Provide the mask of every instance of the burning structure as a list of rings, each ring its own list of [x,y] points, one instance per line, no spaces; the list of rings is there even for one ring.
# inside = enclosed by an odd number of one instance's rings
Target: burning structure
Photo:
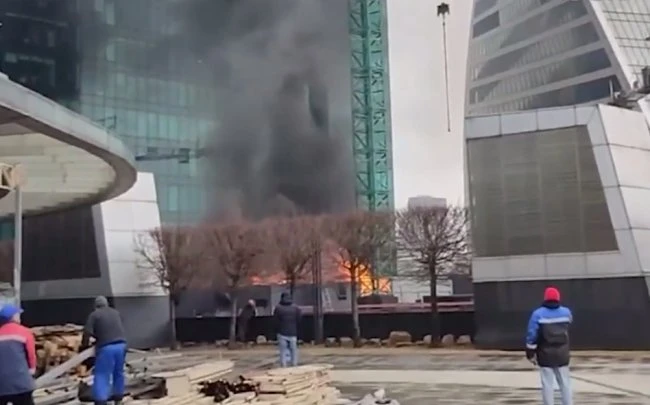
[[[8,77],[79,113],[118,134],[136,155],[139,171],[154,173],[155,187],[147,185],[127,215],[103,216],[100,207],[86,207],[73,211],[26,220],[24,233],[23,292],[27,317],[38,313],[37,323],[81,322],[98,294],[106,295],[132,315],[126,328],[164,330],[166,298],[138,291],[129,233],[135,232],[136,220],[157,218],[164,223],[195,223],[211,216],[227,215],[234,208],[255,219],[296,206],[304,212],[332,212],[357,206],[373,208],[392,207],[392,182],[384,2],[362,0],[25,0],[0,2],[0,68]],[[0,237],[12,238],[12,233],[2,231]],[[104,239],[114,233],[116,243]]]

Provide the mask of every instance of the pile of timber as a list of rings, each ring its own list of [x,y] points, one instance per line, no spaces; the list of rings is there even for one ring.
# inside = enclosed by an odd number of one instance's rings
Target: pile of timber
[[[339,398],[340,392],[330,385],[331,381],[329,371],[333,366],[323,364],[321,365],[308,365],[297,367],[271,370],[258,374],[246,376],[246,379],[257,384],[257,405],[333,405]],[[245,404],[247,402],[224,402],[224,404],[235,405]]]
[[[205,363],[179,370],[153,374],[153,378],[164,380],[166,396],[155,399],[141,399],[129,401],[130,405],[191,405],[212,404],[216,401],[213,397],[205,395],[200,389],[207,383],[214,382],[222,378],[226,375],[232,372],[234,364],[232,361],[215,361]]]
[[[236,381],[230,382],[222,377],[232,371],[233,362],[228,361],[216,361],[176,371],[155,374],[154,376],[165,380],[166,396],[155,399],[141,399],[129,401],[129,405],[201,405],[205,404],[238,405],[332,405],[339,400],[340,392],[330,385],[329,370],[333,367],[329,365],[311,365],[282,369],[274,369],[262,372],[257,372],[239,377]]]
[[[31,329],[35,337],[38,363],[37,369],[40,374],[66,361],[78,353],[81,342],[83,327],[76,325],[69,324],[65,325],[36,327]],[[71,373],[84,375],[86,371],[84,366],[80,366],[71,371]]]

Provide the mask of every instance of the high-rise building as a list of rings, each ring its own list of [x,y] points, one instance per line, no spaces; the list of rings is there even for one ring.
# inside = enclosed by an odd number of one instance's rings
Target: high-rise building
[[[205,70],[192,68],[200,61],[182,55],[178,47],[168,47],[164,54],[151,51],[156,46],[162,46],[159,39],[168,36],[176,20],[166,12],[170,2],[96,0],[26,1],[6,0],[0,6],[2,21],[0,44],[0,69],[12,79],[90,118],[118,134],[136,155],[168,154],[183,148],[194,150],[203,136],[215,126],[215,96],[206,82]],[[195,158],[182,165],[175,159],[162,159],[157,161],[141,162],[138,170],[155,172],[161,214],[164,222],[189,222],[201,218],[206,198]],[[164,55],[166,60],[155,60],[158,55]]]
[[[466,114],[471,115],[589,103],[607,100],[613,92],[632,89],[634,82],[641,82],[641,69],[650,63],[650,2],[646,0],[523,0],[517,1],[475,0],[474,4],[468,56]]]
[[[473,268],[478,344],[485,346],[508,348],[520,345],[520,326],[539,302],[545,286],[556,285],[563,291],[563,299],[577,310],[573,344],[584,347],[619,348],[646,347],[650,332],[647,328],[634,337],[602,333],[589,327],[598,319],[610,318],[613,308],[624,308],[631,316],[616,318],[615,330],[630,328],[636,318],[647,318],[650,308],[647,273],[648,269],[643,252],[646,248],[645,216],[634,207],[650,203],[647,182],[626,168],[649,166],[650,156],[646,153],[650,110],[642,96],[644,84],[643,69],[650,64],[650,0],[522,0],[518,1],[474,0],[468,60],[466,115],[467,176],[468,198],[472,215],[474,255]],[[609,101],[618,93],[640,95],[629,106],[637,112],[588,105]],[[607,307],[602,306],[602,296],[607,296]]]

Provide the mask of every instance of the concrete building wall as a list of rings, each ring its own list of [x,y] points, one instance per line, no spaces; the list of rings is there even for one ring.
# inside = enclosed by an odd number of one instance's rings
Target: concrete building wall
[[[28,323],[43,324],[73,322],[82,324],[93,307],[93,299],[98,295],[105,295],[121,313],[126,328],[130,346],[136,347],[151,347],[165,344],[169,336],[169,313],[168,298],[157,283],[151,270],[144,269],[136,251],[137,240],[147,231],[160,226],[160,216],[157,203],[154,176],[150,173],[139,173],[136,183],[131,190],[117,198],[93,207],[93,220],[100,276],[95,278],[80,278],[26,282],[22,285],[22,295],[26,312],[25,317]]]
[[[561,289],[565,302],[574,308],[576,316],[572,342],[583,347],[629,348],[650,346],[650,328],[643,323],[633,335],[623,331],[650,315],[650,302],[647,285],[650,257],[645,253],[650,245],[650,232],[645,229],[650,223],[646,207],[650,206],[650,180],[641,173],[650,172],[650,132],[643,113],[600,105],[598,106],[559,108],[471,118],[466,120],[466,135],[469,153],[468,170],[470,178],[485,170],[472,155],[472,143],[485,139],[500,139],[503,145],[533,137],[538,140],[537,149],[544,145],[542,138],[553,131],[571,128],[588,134],[588,152],[592,154],[597,167],[596,178],[576,178],[572,187],[563,189],[564,194],[584,189],[586,182],[590,182],[590,195],[581,195],[580,227],[600,236],[578,249],[561,252],[548,252],[550,244],[539,232],[532,235],[538,239],[527,246],[537,247],[540,253],[528,254],[510,249],[506,255],[495,255],[479,249],[473,262],[478,343],[485,346],[520,346],[522,329],[530,312],[540,301],[544,286],[555,285]],[[501,206],[506,216],[489,223],[474,217],[475,222],[494,227],[491,232],[486,228],[493,241],[501,229],[523,229],[535,226],[532,221],[540,221],[547,232],[550,223],[543,217],[535,216],[530,213],[516,217],[511,212],[522,204]],[[530,197],[529,183],[517,183],[513,176],[508,186],[509,193],[529,193],[529,199],[539,207],[554,207],[558,210],[570,210],[574,205],[568,200],[544,201],[544,190]],[[484,187],[480,189],[470,181],[471,206],[473,217],[481,212],[477,205],[490,191]],[[591,202],[595,195],[594,181],[600,183],[607,211],[602,212]],[[610,246],[608,240],[610,233],[614,238],[613,248],[598,250],[598,246]],[[480,246],[481,230],[474,229],[475,244]],[[553,164],[560,167],[564,162],[558,154]],[[502,167],[493,174],[504,177],[506,171]],[[606,322],[609,332],[603,333],[602,322]],[[514,235],[506,235],[512,243]],[[542,172],[539,184],[544,185]],[[532,154],[542,154],[539,148]],[[522,166],[517,170],[529,170]]]

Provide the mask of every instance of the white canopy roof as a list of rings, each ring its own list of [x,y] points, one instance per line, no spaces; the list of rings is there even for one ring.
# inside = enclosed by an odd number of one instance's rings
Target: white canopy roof
[[[26,179],[25,185],[21,188],[23,192],[23,211],[26,216],[85,204],[95,204],[115,197],[127,191],[135,182],[136,172],[133,156],[120,140],[86,118],[8,79],[0,73],[0,164],[20,165]],[[0,192],[0,218],[14,213],[13,193],[3,197]]]

